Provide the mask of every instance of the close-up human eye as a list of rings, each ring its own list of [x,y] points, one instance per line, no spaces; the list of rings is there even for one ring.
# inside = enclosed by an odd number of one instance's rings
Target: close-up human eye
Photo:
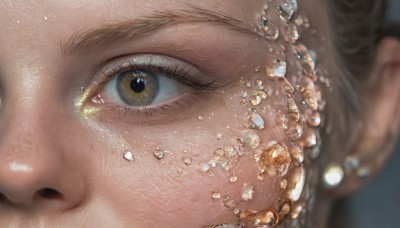
[[[133,69],[133,70],[124,71],[114,76],[106,85],[103,92],[99,93],[99,95],[104,102],[109,102],[115,104],[134,106],[142,106],[157,105],[176,97],[182,94],[190,88],[177,81],[167,76],[162,72],[153,72],[150,70]]]
[[[353,228],[398,227],[398,211],[397,194],[400,153],[395,149],[400,133],[400,0],[394,0],[130,0],[81,0],[77,1],[45,0],[0,0],[0,177],[0,228],[50,227],[207,228]]]
[[[212,92],[223,87],[214,76],[207,75],[203,73],[194,65],[188,62],[174,58],[166,56],[147,54],[141,54],[117,58],[104,65],[99,71],[94,80],[88,87],[90,93],[89,106],[91,107],[96,106],[100,111],[103,107],[109,111],[116,110],[125,110],[124,113],[145,114],[153,115],[160,114],[167,116],[167,111],[171,111],[175,113],[184,113],[188,107],[199,105],[200,96],[212,96]]]

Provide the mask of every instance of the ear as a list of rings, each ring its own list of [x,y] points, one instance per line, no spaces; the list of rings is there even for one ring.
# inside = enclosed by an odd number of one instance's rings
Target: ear
[[[349,193],[355,191],[370,180],[380,171],[391,154],[398,138],[400,126],[400,42],[393,38],[385,38],[380,44],[377,53],[374,68],[367,82],[361,86],[358,93],[362,107],[361,119],[362,123],[358,138],[355,142],[348,154],[347,158],[343,161],[344,175],[343,182],[335,192],[340,195]]]

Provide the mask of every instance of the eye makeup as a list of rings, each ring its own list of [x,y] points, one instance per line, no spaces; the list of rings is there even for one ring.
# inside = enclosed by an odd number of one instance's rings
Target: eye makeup
[[[93,80],[83,95],[75,103],[83,108],[82,113],[89,115],[106,110],[109,117],[117,117],[115,118],[143,115],[147,118],[152,118],[160,113],[162,114],[163,118],[167,117],[169,111],[173,112],[187,105],[205,91],[211,91],[219,89],[223,87],[216,79],[204,74],[194,66],[186,62],[171,57],[147,54],[140,54],[127,57],[123,57],[113,60],[101,67],[98,74],[95,75]],[[165,90],[169,85],[173,86],[176,85],[182,88],[180,94],[175,91],[171,91],[166,94],[167,98],[162,97],[155,100],[161,100],[161,102],[154,102],[154,104],[130,105],[124,102],[124,96],[113,99],[106,96],[103,92],[107,87],[109,91],[117,91],[120,87],[111,85],[111,88],[107,84],[111,82],[127,72],[134,72],[132,71],[148,72],[162,78],[163,83],[157,88]],[[132,83],[125,82],[125,90],[132,90]],[[155,87],[154,80],[148,81],[149,77],[147,81],[149,88]],[[89,100],[83,105],[82,100]]]

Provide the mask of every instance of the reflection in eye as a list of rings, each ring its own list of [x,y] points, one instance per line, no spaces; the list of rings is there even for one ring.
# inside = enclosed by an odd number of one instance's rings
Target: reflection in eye
[[[134,106],[144,106],[158,104],[178,96],[188,90],[189,90],[189,87],[179,82],[168,77],[162,73],[143,70],[131,70],[120,73],[109,82],[104,89],[104,92],[101,94],[102,98],[112,103],[123,104]]]

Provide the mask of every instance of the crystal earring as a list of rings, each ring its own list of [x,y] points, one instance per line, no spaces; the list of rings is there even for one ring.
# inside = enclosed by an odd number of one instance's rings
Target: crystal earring
[[[332,189],[338,187],[342,182],[344,178],[344,171],[341,165],[335,164],[329,164],[325,169],[323,175],[323,183],[325,188],[328,189]]]

